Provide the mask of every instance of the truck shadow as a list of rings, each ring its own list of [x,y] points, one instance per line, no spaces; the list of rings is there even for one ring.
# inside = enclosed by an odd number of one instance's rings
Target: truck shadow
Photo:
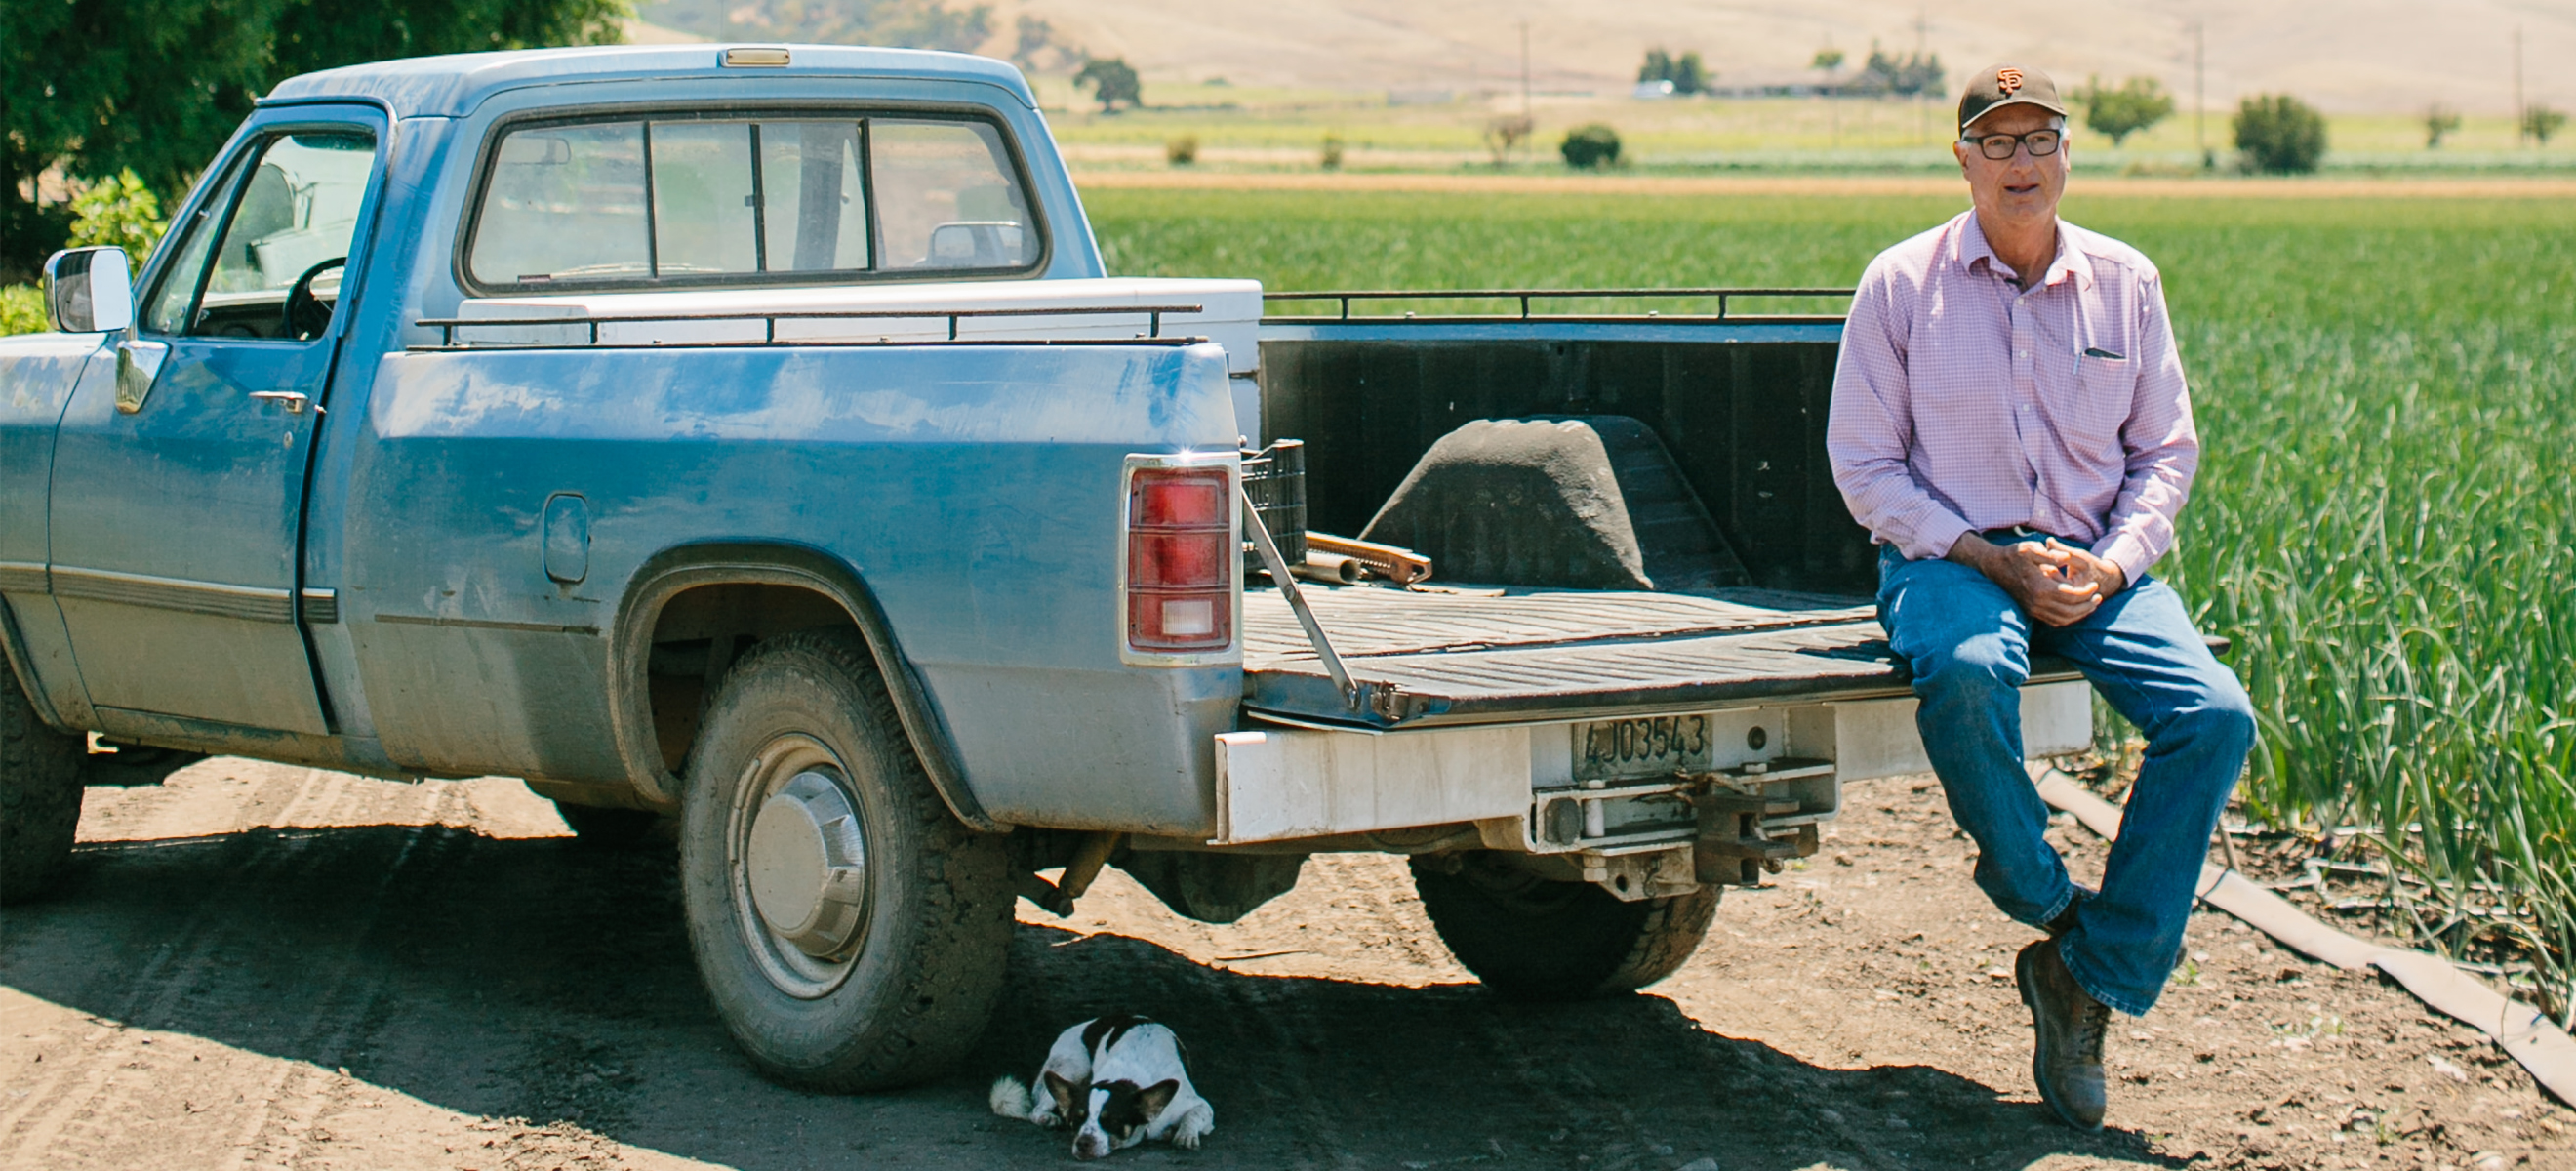
[[[2135,1133],[2073,1134],[1992,1088],[1928,1066],[1823,1069],[1761,1044],[1708,1031],[1653,994],[1568,1005],[1512,1005],[1471,984],[1412,988],[1324,979],[1260,977],[1202,965],[1144,939],[1021,926],[1008,990],[995,1024],[959,1074],[903,1092],[841,1099],[781,1089],[757,1078],[711,1015],[691,966],[667,849],[597,850],[566,839],[496,840],[440,826],[371,826],[85,846],[56,897],[9,911],[0,983],[81,1012],[329,1068],[464,1114],[570,1121],[617,1141],[744,1169],[877,1165],[1063,1166],[1067,1136],[992,1117],[983,1099],[994,1075],[1028,1076],[1058,1028],[1103,1010],[1138,1010],[1171,1023],[1189,1043],[1196,1081],[1219,1111],[1219,1130],[1198,1153],[1149,1148],[1120,1159],[1199,1166],[1434,1165],[1673,1168],[1711,1157],[1729,1171],[1786,1171],[1812,1167],[2017,1167],[2068,1154],[2172,1166]]]

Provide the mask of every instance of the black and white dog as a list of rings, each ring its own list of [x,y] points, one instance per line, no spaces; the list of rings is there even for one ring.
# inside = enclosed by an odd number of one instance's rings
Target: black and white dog
[[[1057,1037],[1033,1086],[1006,1076],[994,1082],[989,1099],[995,1113],[1046,1127],[1070,1125],[1077,1131],[1072,1153],[1079,1159],[1098,1158],[1149,1139],[1167,1139],[1180,1147],[1193,1148],[1214,1128],[1213,1106],[1197,1095],[1187,1073],[1185,1050],[1169,1027],[1134,1015],[1107,1015],[1072,1026]]]

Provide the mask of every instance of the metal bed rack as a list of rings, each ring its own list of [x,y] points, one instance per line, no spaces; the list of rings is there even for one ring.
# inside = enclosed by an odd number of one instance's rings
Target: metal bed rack
[[[1856,290],[1847,288],[1770,287],[1706,288],[1511,289],[1352,290],[1265,292],[1264,301],[1338,301],[1339,315],[1327,320],[1380,322],[1413,321],[1425,323],[1511,320],[1549,322],[1584,321],[1820,321],[1839,320],[1840,314],[1732,316],[1731,300],[1746,297],[1808,297],[1849,299]],[[1699,298],[1716,297],[1720,306],[1717,315],[1664,316],[1653,312],[1643,315],[1532,314],[1533,299]],[[1353,301],[1390,300],[1478,300],[1517,300],[1519,314],[1469,314],[1434,317],[1379,315],[1352,316]],[[1313,322],[1317,316],[1264,317],[1266,321]]]
[[[923,309],[765,312],[757,311],[615,315],[572,317],[434,318],[418,319],[415,326],[441,329],[440,345],[407,347],[414,352],[499,348],[521,349],[586,348],[575,344],[517,343],[457,344],[454,332],[460,328],[540,328],[588,326],[587,347],[599,347],[601,325],[665,322],[763,322],[762,339],[640,343],[639,348],[666,348],[777,345],[777,322],[801,320],[947,320],[947,342],[969,345],[1072,345],[1193,344],[1207,339],[1199,336],[1163,336],[1162,322],[1164,315],[1203,313],[1204,305],[1175,305],[1079,306],[942,310]],[[960,339],[961,319],[1143,314],[1149,317],[1149,333],[1130,339]],[[791,345],[917,345],[921,340],[844,341],[823,339],[791,339]]]

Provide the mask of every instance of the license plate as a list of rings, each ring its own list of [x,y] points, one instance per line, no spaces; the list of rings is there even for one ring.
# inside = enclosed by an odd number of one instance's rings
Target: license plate
[[[1681,716],[1582,723],[1575,726],[1574,780],[1583,781],[1665,776],[1678,772],[1705,772],[1710,770],[1712,735],[1710,720],[1706,715]]]

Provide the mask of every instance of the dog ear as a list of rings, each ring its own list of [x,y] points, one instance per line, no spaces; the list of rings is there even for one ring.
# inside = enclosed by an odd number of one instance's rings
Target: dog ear
[[[1057,1106],[1057,1111],[1068,1125],[1079,1126],[1084,1119],[1086,1105],[1082,1088],[1051,1071],[1042,1074],[1046,1090]]]
[[[1167,1079],[1139,1092],[1138,1097],[1139,1107],[1144,1118],[1150,1123],[1161,1115],[1178,1092],[1178,1080]]]

